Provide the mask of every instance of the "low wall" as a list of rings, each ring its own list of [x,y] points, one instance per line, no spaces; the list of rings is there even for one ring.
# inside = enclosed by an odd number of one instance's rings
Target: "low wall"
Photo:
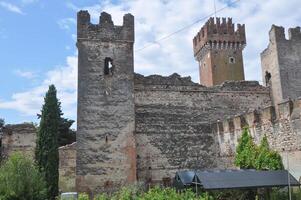
[[[76,142],[73,143],[59,148],[59,188],[61,192],[76,192],[75,186],[76,170]]]
[[[254,141],[258,144],[263,136],[266,135],[268,139],[271,148],[279,152],[282,156],[285,167],[287,167],[287,156],[289,160],[290,171],[298,180],[301,175],[301,99],[295,100],[287,100],[277,105],[277,110],[272,105],[259,110],[254,110],[250,112],[220,121],[212,125],[213,132],[216,136],[219,144],[219,154],[221,163],[223,163],[222,167],[226,168],[233,167],[233,160],[237,143],[241,135],[243,128],[247,126],[249,127],[250,133],[254,139]]]

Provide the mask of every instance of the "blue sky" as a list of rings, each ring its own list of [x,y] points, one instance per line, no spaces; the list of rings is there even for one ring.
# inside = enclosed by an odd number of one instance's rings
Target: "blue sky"
[[[76,119],[76,101],[77,53],[75,44],[76,38],[76,12],[81,9],[89,10],[93,22],[97,23],[100,12],[104,10],[112,14],[113,19],[116,24],[121,24],[123,14],[130,12],[135,16],[136,35],[135,48],[139,49],[150,42],[177,30],[213,12],[213,0],[118,0],[111,1],[107,0],[7,0],[0,0],[0,52],[1,56],[0,63],[1,74],[0,83],[0,118],[4,118],[7,123],[19,123],[29,121],[37,122],[36,115],[39,111],[43,102],[43,96],[49,84],[56,84],[58,91],[58,95],[62,103],[62,107],[66,117]],[[265,1],[255,0],[250,1],[242,0],[233,6],[216,15],[219,16],[231,16],[235,23],[245,23],[247,34],[247,46],[244,52],[245,73],[248,80],[256,80],[261,81],[260,52],[268,45],[268,32],[272,24],[282,25],[286,28],[301,25],[301,0],[284,1],[280,0],[269,0]],[[194,81],[198,82],[198,66],[193,57],[191,40],[205,21],[203,21],[172,37],[135,54],[135,71],[146,75],[153,74],[167,75],[176,72],[184,76],[191,76]],[[230,0],[216,0],[217,10],[229,4]]]

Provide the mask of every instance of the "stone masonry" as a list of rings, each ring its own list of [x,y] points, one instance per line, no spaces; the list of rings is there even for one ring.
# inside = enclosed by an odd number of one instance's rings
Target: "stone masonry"
[[[37,131],[34,125],[30,123],[25,123],[23,124],[9,125],[5,125],[0,136],[0,152],[1,157],[5,159],[6,158],[14,152],[20,152],[25,154],[33,159],[34,157],[34,152],[36,144],[36,131]]]
[[[192,82],[190,77],[182,77],[176,74],[166,77],[155,75],[146,77],[134,73],[133,58],[134,26],[134,17],[129,14],[125,15],[123,25],[119,26],[114,25],[109,14],[101,13],[99,25],[90,24],[90,14],[86,11],[79,11],[78,16],[78,37],[77,46],[79,51],[78,102],[78,111],[76,175],[76,187],[78,191],[83,191],[92,194],[102,191],[112,192],[122,186],[141,181],[148,184],[163,183],[169,184],[177,170],[186,169],[199,169],[220,167],[217,161],[219,147],[215,137],[212,133],[210,124],[216,120],[235,115],[244,111],[270,105],[269,89],[253,81],[231,81],[212,87],[208,87]],[[239,26],[239,31],[244,31],[243,26]]]
[[[262,71],[263,79],[266,85],[271,87],[271,93],[272,99],[275,105],[279,103],[283,100],[289,98],[295,99],[301,96],[301,36],[300,27],[292,28],[288,29],[289,36],[287,40],[285,37],[285,31],[283,27],[273,25],[269,33],[270,42],[267,48],[261,53]]]
[[[284,165],[287,165],[287,154],[289,159],[291,173],[298,179],[300,178],[301,174],[301,99],[293,101],[289,100],[279,103],[276,107],[270,106],[260,109],[254,110],[250,112],[230,118],[224,120],[213,124],[213,133],[217,136],[220,150],[219,157],[225,162],[224,168],[233,168],[233,162],[235,149],[244,127],[249,127],[250,133],[258,145],[263,136],[266,135],[268,139],[271,148],[279,152],[282,156]]]
[[[100,191],[112,192],[122,187],[141,181],[147,185],[158,184],[170,185],[176,171],[190,169],[234,168],[233,161],[236,144],[244,126],[248,126],[257,144],[265,133],[268,137],[272,148],[280,152],[284,159],[288,155],[292,173],[298,178],[301,174],[301,100],[297,98],[301,93],[301,40],[299,27],[289,30],[289,39],[285,39],[283,27],[273,26],[270,32],[270,43],[267,49],[261,54],[263,75],[266,85],[262,86],[257,81],[244,81],[242,54],[242,50],[246,42],[244,25],[238,25],[236,32],[231,20],[210,19],[193,40],[194,53],[196,60],[202,63],[209,61],[210,70],[202,73],[212,77],[201,84],[192,82],[190,77],[182,77],[177,74],[166,76],[155,75],[145,76],[134,73],[134,17],[130,14],[124,15],[122,26],[114,25],[110,15],[102,12],[98,24],[91,24],[88,11],[79,11],[77,20],[78,76],[77,143],[59,148],[60,162],[60,190],[64,192],[72,191],[87,192],[92,196]],[[18,125],[6,125],[0,134],[1,154],[6,158],[12,151],[21,151],[33,156],[35,146],[36,128],[31,124],[22,124]],[[289,97],[295,100],[284,100]],[[205,70],[200,65],[200,71]],[[231,66],[233,71],[228,71]]]
[[[237,28],[235,31],[235,24],[232,23],[232,18],[222,18],[222,22],[219,18],[210,18],[205,24],[194,38],[193,41],[193,47],[195,59],[199,62],[200,84],[207,86],[211,86],[221,84],[225,81],[230,80],[244,80],[244,76],[243,59],[242,51],[246,44],[245,26],[237,23]]]
[[[78,14],[78,29],[77,45],[79,54],[78,59],[78,112],[77,135],[76,186],[78,191],[87,192],[92,195],[96,192],[107,191],[112,191],[123,185],[134,183],[136,180],[136,145],[134,137],[135,123],[134,94],[134,81],[133,54],[134,32],[134,17],[130,14],[124,15],[122,26],[115,26],[112,21],[111,16],[105,12],[101,13],[99,24],[91,24],[90,19],[90,14],[86,11],[80,11]]]

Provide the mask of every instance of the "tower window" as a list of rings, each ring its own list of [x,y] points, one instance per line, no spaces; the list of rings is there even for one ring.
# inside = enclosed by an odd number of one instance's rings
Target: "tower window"
[[[234,64],[235,62],[235,58],[233,57],[229,57],[229,62],[230,64]]]
[[[113,61],[110,57],[106,57],[104,61],[104,75],[107,75],[112,74],[113,70]]]
[[[267,70],[265,73],[265,78],[266,86],[268,86],[271,78],[271,72],[270,74]]]

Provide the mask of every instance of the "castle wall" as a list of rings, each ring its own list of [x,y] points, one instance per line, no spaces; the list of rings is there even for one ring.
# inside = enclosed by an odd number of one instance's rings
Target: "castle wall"
[[[267,49],[264,50],[261,54],[262,69],[263,79],[266,83],[266,84],[271,86],[273,99],[275,104],[276,105],[285,99],[290,98],[294,99],[301,96],[301,56],[301,38],[300,27],[292,28],[289,29],[289,37],[287,40],[285,37],[285,32],[284,28],[273,25],[269,33],[270,41]],[[265,76],[268,71],[271,75],[271,79],[268,84]]]
[[[6,158],[14,152],[19,152],[23,153],[33,159],[34,157],[35,150],[36,144],[36,131],[37,131],[33,124],[25,123],[23,124],[9,125],[5,125],[2,131],[3,131],[2,135],[1,144],[2,142],[0,151],[3,158]]]
[[[100,17],[99,24],[91,24],[90,19],[90,14],[86,11],[80,11],[78,14],[78,32],[77,45],[79,53],[78,58],[78,94],[77,137],[76,183],[77,191],[87,192],[92,195],[103,191],[110,192],[122,186],[135,182],[136,178],[136,156],[134,135],[135,124],[133,84],[133,54],[134,32],[134,17],[128,13],[124,17],[122,26],[115,26],[109,14],[103,12]]]
[[[75,183],[76,177],[76,142],[73,143],[65,146],[60,147],[59,150],[59,186],[60,192],[76,192],[76,187]]]
[[[270,99],[268,90],[260,85],[256,82],[227,82],[222,85],[209,88],[197,84],[190,81],[190,78],[181,78],[178,74],[174,74],[168,77],[164,77],[156,75],[145,77],[138,75],[135,76],[135,103],[137,155],[137,172],[138,180],[152,183],[161,182],[163,178],[166,180],[174,177],[175,171],[183,169],[196,169],[215,168],[221,165],[217,159],[218,155],[218,143],[215,137],[212,133],[210,123],[217,120],[240,113],[249,109],[253,109],[270,104]]]
[[[274,106],[270,106],[260,110],[255,110],[251,112],[231,118],[229,118],[221,122],[215,123],[213,126],[213,132],[216,136],[219,143],[220,151],[219,153],[222,160],[228,160],[230,161],[226,167],[234,167],[233,163],[236,145],[241,135],[243,127],[248,126],[251,134],[257,144],[259,144],[263,136],[266,135],[268,139],[271,148],[279,152],[282,156],[284,165],[287,166],[287,154],[289,159],[290,171],[298,180],[301,175],[301,99],[293,101],[289,100],[277,105],[276,110]]]

